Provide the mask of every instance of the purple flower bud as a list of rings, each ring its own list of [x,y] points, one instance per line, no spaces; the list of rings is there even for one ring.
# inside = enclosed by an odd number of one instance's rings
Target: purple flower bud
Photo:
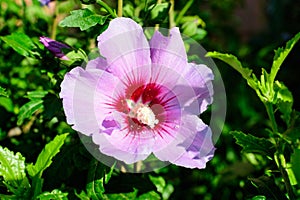
[[[53,53],[53,55],[59,58],[64,60],[68,60],[68,59],[62,51],[63,48],[68,49],[72,48],[71,47],[67,45],[60,42],[56,41],[44,36],[41,36],[39,41],[51,52]]]
[[[51,1],[55,1],[53,0],[39,0],[40,4],[43,6],[48,6],[48,5]]]

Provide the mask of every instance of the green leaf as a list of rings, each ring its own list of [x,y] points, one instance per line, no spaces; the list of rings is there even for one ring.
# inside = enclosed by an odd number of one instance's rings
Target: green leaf
[[[272,66],[270,74],[270,81],[273,82],[275,81],[275,78],[280,68],[280,67],[285,59],[288,55],[294,46],[298,41],[300,38],[300,32],[297,34],[291,39],[287,42],[285,48],[283,48],[281,47],[276,50],[275,49],[275,54],[273,60]]]
[[[81,31],[86,30],[98,24],[103,25],[105,22],[107,18],[107,16],[103,16],[96,14],[90,10],[88,9],[80,9],[82,10],[77,10],[71,11],[71,15],[62,20],[59,24],[62,27],[79,27]]]
[[[104,166],[96,160],[93,160],[89,169],[88,178],[88,183],[86,187],[88,196],[92,199],[98,200],[103,198],[103,194],[105,190],[104,187],[104,179],[103,181],[105,170],[105,166]]]
[[[161,200],[161,196],[157,193],[155,191],[152,191],[145,193],[137,197],[136,200]]]
[[[75,190],[75,194],[79,199],[84,200],[90,200],[90,197],[83,191],[82,190],[80,194],[78,194]]]
[[[267,198],[266,197],[262,195],[257,195],[259,196],[255,196],[250,199],[252,200],[267,200]]]
[[[50,166],[52,162],[52,158],[58,153],[59,153],[60,149],[64,143],[64,141],[66,138],[68,134],[66,133],[67,134],[58,135],[50,142],[48,143],[39,155],[35,164],[29,164],[27,167],[28,174],[32,177],[37,176],[41,177],[44,170]]]
[[[133,5],[129,3],[125,4],[123,8],[123,12],[125,17],[133,18],[135,15],[135,10]]]
[[[252,153],[256,153],[267,156],[272,157],[274,157],[273,156],[275,152],[275,148],[273,144],[268,140],[264,138],[259,138],[249,134],[248,135],[240,131],[231,131],[230,133],[233,135],[236,140],[236,143],[243,147],[243,152]]]
[[[293,98],[292,94],[289,90],[283,83],[276,81],[275,84],[275,88],[274,88],[277,94],[276,97],[276,105],[279,110],[282,114],[282,117],[285,122],[289,127],[290,123],[291,116],[293,104]]]
[[[196,32],[192,37],[193,39],[198,41],[203,39],[207,34],[207,31],[201,28],[197,28]]]
[[[163,177],[159,176],[157,177],[149,175],[149,177],[151,181],[156,187],[158,192],[162,195],[163,199],[169,199],[170,196],[174,190],[174,187],[170,184],[166,184],[166,182]]]
[[[57,189],[56,189],[51,192],[45,192],[37,196],[37,199],[42,200],[54,200],[52,199],[59,200],[68,200],[67,196],[68,194],[69,193],[64,193],[61,191]]]
[[[5,92],[5,88],[2,88],[0,85],[0,96],[8,97],[8,95],[6,91]]]
[[[300,149],[295,149],[292,155],[291,156],[291,163],[293,172],[296,179],[299,185],[300,183]]]
[[[183,33],[184,34],[191,37],[191,36],[195,35],[198,27],[198,24],[193,21],[189,21],[187,22],[186,22],[182,25]]]
[[[77,49],[79,50],[74,50],[67,53],[66,56],[70,59],[68,60],[62,60],[63,63],[69,66],[70,66],[76,62],[84,62],[82,61],[88,62],[88,60],[89,60],[87,55],[86,54],[82,49]]]
[[[108,194],[104,195],[104,199],[111,200],[129,200],[136,199],[137,197],[138,190],[134,188],[134,191],[133,192],[125,193],[112,194]]]
[[[271,198],[271,199],[278,200],[287,200],[286,196],[282,193],[279,187],[275,184],[275,180],[271,177],[266,176],[262,176],[258,178],[249,178],[250,181],[256,186],[260,193]]]
[[[35,164],[31,164],[27,165],[27,170],[28,174],[32,177],[32,185],[34,193],[34,197],[36,197],[41,193],[42,189],[43,179],[41,178],[44,171],[46,169],[50,166],[52,162],[52,158],[58,153],[59,153],[60,149],[64,143],[64,141],[66,138],[68,134],[66,133],[67,134],[58,135],[50,142],[48,143],[39,155]]]
[[[46,96],[48,93],[48,91],[29,91],[31,92],[27,92],[27,98],[29,98],[31,100],[39,100]]]
[[[14,110],[14,106],[12,100],[6,97],[0,97],[0,106],[4,107],[8,112],[13,112]]]
[[[27,98],[28,98],[32,101],[30,101],[22,106],[19,111],[17,125],[21,125],[24,121],[26,119],[32,117],[33,114],[40,110],[44,109],[43,103],[43,99],[42,98],[49,92],[45,91],[32,91],[27,93]]]
[[[240,73],[244,79],[246,79],[249,86],[253,88],[257,93],[260,98],[261,98],[261,96],[258,91],[257,85],[258,83],[257,79],[254,74],[253,74],[251,69],[245,68],[244,68],[239,60],[233,55],[229,54],[225,54],[214,51],[215,52],[208,52],[206,55],[206,57],[210,57],[219,59],[226,63],[232,67]]]
[[[36,54],[36,53],[32,51],[36,46],[30,38],[30,37],[23,33],[17,32],[16,32],[9,35],[0,37],[0,38],[17,52],[22,55],[25,56],[33,55]]]
[[[232,67],[236,70],[247,80],[251,78],[252,70],[248,69],[249,68],[244,68],[239,60],[233,55],[229,54],[225,54],[214,51],[215,52],[208,52],[206,55],[206,57],[210,57],[219,59],[226,63]]]
[[[294,142],[300,139],[300,112],[298,112],[294,110],[291,114],[290,124],[288,128],[283,134],[284,135],[286,135],[289,139],[290,141]]]
[[[162,193],[166,185],[166,183],[163,177],[157,177],[149,175],[149,177],[152,182],[156,187],[158,192]]]
[[[24,121],[25,119],[30,118],[33,114],[39,110],[43,109],[43,100],[33,100],[23,105],[20,109],[18,116],[17,125],[21,125]]]
[[[7,186],[8,190],[16,195],[21,197],[26,195],[26,190],[28,190],[30,186],[27,178],[25,172],[25,158],[19,153],[13,154],[15,153],[1,146],[0,147],[0,176],[2,176],[4,180],[3,183]]]
[[[196,40],[200,40],[204,38],[206,36],[207,32],[203,29],[205,27],[205,23],[200,17],[196,15],[197,16],[187,16],[182,18],[181,21],[183,23],[181,28],[183,29],[183,34],[187,35],[187,36],[191,37]],[[203,27],[203,28],[198,27],[200,26]]]
[[[86,187],[87,193],[88,196],[92,199],[103,199],[103,194],[105,191],[104,186],[104,182],[106,185],[111,176],[114,168],[114,166],[106,173],[108,168],[102,164],[98,161],[94,159],[91,162],[88,175],[88,182]]]
[[[164,21],[168,16],[168,13],[170,4],[168,3],[159,3],[161,4],[156,4],[149,7],[150,13],[150,17],[154,24],[155,23],[160,23]]]

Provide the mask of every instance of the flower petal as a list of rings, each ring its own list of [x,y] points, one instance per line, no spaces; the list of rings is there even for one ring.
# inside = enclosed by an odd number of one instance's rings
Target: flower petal
[[[197,134],[194,140],[191,145],[183,155],[173,162],[173,164],[174,164],[185,167],[192,168],[197,168],[201,169],[206,167],[206,163],[212,159],[214,154],[215,148],[213,145],[212,140],[212,135],[210,127],[206,127],[205,129],[200,132],[197,132]]]
[[[98,57],[97,58],[89,61],[88,62],[86,66],[86,70],[94,69],[98,69],[106,71],[110,72],[109,71],[109,70],[107,62],[104,58]]]
[[[174,86],[179,89],[177,90],[186,91],[190,87],[194,89],[194,93],[189,93],[184,97],[186,98],[183,102],[187,103],[184,106],[186,111],[197,115],[201,113],[207,109],[207,105],[212,104],[212,97],[213,93],[212,86],[213,75],[211,70],[207,66],[203,65],[199,65],[191,63],[187,63],[187,56],[185,50],[183,41],[180,33],[178,28],[172,28],[168,37],[162,35],[160,32],[156,31],[153,36],[150,42],[151,56],[152,62],[156,64],[152,70],[152,77],[156,74],[155,69],[157,71],[164,67],[172,69],[174,72],[167,75],[164,79],[169,79],[170,76],[178,76],[178,73],[181,77],[181,80],[185,80],[189,84],[185,84],[178,82],[174,82]],[[197,109],[194,103],[200,104]]]
[[[94,143],[99,145],[100,151],[105,154],[111,156],[128,164],[134,163],[138,161],[146,159],[151,153],[154,140],[152,139],[153,135],[149,135],[149,132],[145,133],[134,134],[128,132],[127,125],[123,120],[127,117],[122,113],[118,112],[114,112],[109,117],[109,114],[105,120],[105,124],[109,126],[105,131],[109,130],[111,134],[102,134],[104,133],[97,134],[93,134],[93,139]],[[111,121],[108,123],[106,122]]]
[[[98,38],[98,45],[101,55],[105,57],[110,68],[112,73],[117,76],[121,79],[125,78],[132,81],[141,79],[148,79],[150,75],[151,67],[150,69],[151,64],[149,44],[143,32],[142,27],[132,20],[127,18],[116,18],[111,21],[107,30],[102,33]],[[149,73],[140,73],[139,68],[147,66]],[[130,77],[128,77],[128,72],[133,72]]]
[[[206,164],[212,157],[215,149],[213,145],[211,132],[208,126],[203,123],[197,116],[193,115],[184,115],[182,118],[182,122],[181,126],[178,130],[178,136],[165,148],[158,151],[154,153],[157,158],[163,161],[168,161],[174,164],[190,168],[205,168]]]
[[[152,63],[157,64],[161,66],[169,67],[180,73],[187,63],[187,57],[183,41],[181,37],[181,35],[178,28],[176,27],[175,27],[170,30],[170,33],[168,37],[162,35],[160,32],[156,31],[152,37],[150,41],[151,57]],[[180,71],[177,70],[180,69]]]
[[[214,78],[214,76],[210,68],[203,64],[199,65],[193,63],[189,63],[186,67],[184,71],[182,73],[183,78],[188,81],[189,85],[189,86],[193,88],[195,93],[195,97],[190,99],[190,102],[185,105],[185,111],[189,111],[189,112],[197,115],[200,113],[204,112],[207,108],[207,106],[211,104],[213,100],[213,88],[212,81]],[[199,105],[198,109],[199,107],[200,110],[195,109],[195,106],[191,106],[193,101],[196,101]]]
[[[105,104],[112,95],[114,88],[118,81],[111,74],[102,70],[94,69],[87,71],[80,67],[76,67],[66,74],[64,79],[61,85],[61,89],[60,96],[63,100],[63,105],[67,120],[67,124],[73,124],[73,129],[74,129],[86,135],[90,135],[93,133],[99,133],[100,127],[101,129],[101,124],[104,118],[103,113],[109,113],[110,111],[109,107]]]
[[[200,105],[198,101],[197,100],[201,94],[197,94],[195,90],[192,86],[193,86],[188,79],[184,76],[187,73],[184,71],[180,73],[170,67],[168,67],[161,65],[153,65],[151,79],[156,83],[163,86],[169,90],[170,91],[172,91],[173,96],[175,96],[178,102],[181,109],[197,115],[200,114]],[[185,69],[188,69],[188,64],[186,63],[187,68]],[[199,85],[200,88],[203,85]]]

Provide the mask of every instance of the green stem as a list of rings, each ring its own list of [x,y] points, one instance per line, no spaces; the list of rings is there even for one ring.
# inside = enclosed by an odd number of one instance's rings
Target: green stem
[[[97,0],[96,2],[101,6],[109,13],[113,16],[111,17],[117,18],[118,17],[114,11],[113,12],[113,8],[112,10],[109,5],[108,5],[104,2],[101,0]]]
[[[155,31],[159,30],[159,26],[161,26],[159,24],[155,24]],[[160,4],[161,4],[162,0],[157,0],[157,5]]]
[[[176,25],[174,18],[174,7],[175,1],[174,0],[170,0],[170,5],[171,3],[169,13],[169,28],[175,27]]]
[[[277,125],[275,118],[273,107],[273,105],[269,102],[264,103],[265,106],[267,111],[268,116],[271,122],[271,124],[272,130],[274,134],[277,134],[278,130]]]
[[[294,200],[295,199],[295,195],[294,195],[292,186],[291,186],[289,178],[287,172],[285,168],[285,159],[282,148],[279,147],[281,147],[280,142],[280,137],[279,140],[276,140],[276,147],[278,151],[279,152],[275,154],[275,158],[277,161],[276,163],[281,174],[283,178],[286,190],[288,194],[290,200]],[[272,103],[268,102],[264,103],[265,106],[268,114],[268,116],[271,122],[272,132],[273,130],[274,135],[277,134],[278,130],[276,121],[275,117]]]
[[[195,1],[193,0],[189,0],[185,5],[184,7],[179,13],[176,20],[176,24],[179,24],[182,18],[193,3]]]
[[[58,8],[58,4],[57,6],[58,0],[55,5],[55,11],[54,16],[55,14],[53,21],[51,30],[51,34],[50,38],[54,40],[56,39],[56,35],[58,23],[59,23],[58,16],[59,15]]]
[[[118,17],[122,17],[123,5],[123,0],[118,0],[118,12],[117,10]]]
[[[275,155],[277,162],[278,168],[283,178],[285,187],[288,194],[289,200],[295,200],[295,197],[292,186],[291,186],[289,178],[286,170],[283,164],[284,162],[285,164],[285,159],[283,155],[284,154],[278,153],[275,154]]]

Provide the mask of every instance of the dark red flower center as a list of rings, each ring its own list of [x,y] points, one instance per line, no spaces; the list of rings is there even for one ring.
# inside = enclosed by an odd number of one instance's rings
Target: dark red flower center
[[[132,83],[126,87],[125,96],[118,98],[114,105],[117,111],[125,113],[127,115],[126,122],[129,130],[135,132],[139,132],[146,129],[156,129],[160,127],[163,122],[166,122],[167,115],[166,112],[171,109],[177,106],[176,99],[175,95],[168,89],[156,83],[141,84],[139,83]]]

